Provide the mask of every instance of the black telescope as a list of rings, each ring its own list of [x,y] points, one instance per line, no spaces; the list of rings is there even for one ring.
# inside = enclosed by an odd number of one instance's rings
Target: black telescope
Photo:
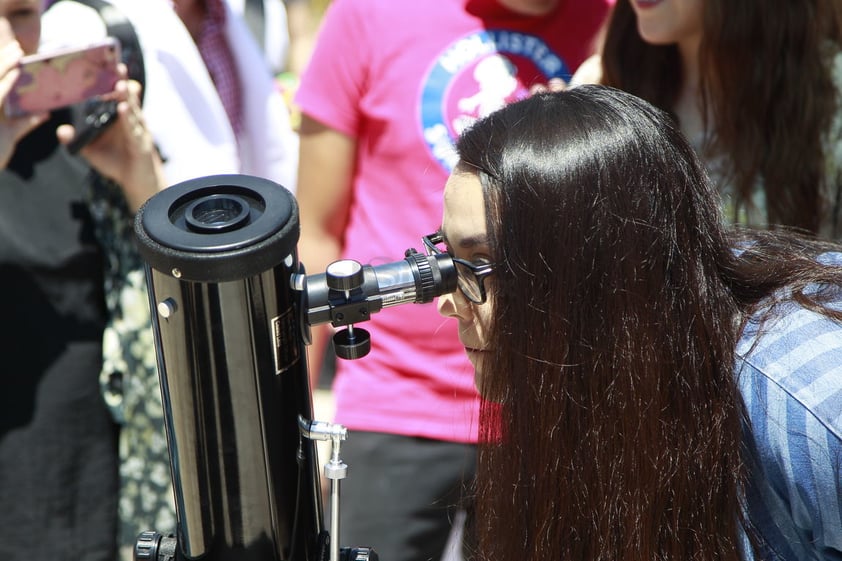
[[[314,439],[338,439],[338,430],[314,436],[321,424],[314,422],[306,356],[310,326],[325,323],[346,327],[333,338],[340,358],[360,358],[369,351],[368,334],[352,326],[384,308],[403,303],[423,303],[456,289],[456,272],[448,255],[423,255],[409,248],[401,260],[375,267],[348,260],[338,261],[319,274],[307,275],[298,260],[296,245],[299,237],[298,205],[290,192],[272,181],[245,175],[217,175],[182,182],[155,195],[136,214],[135,231],[146,269],[177,514],[176,536],[163,536],[151,529],[139,536],[134,557],[153,561],[169,559],[220,561],[325,561],[336,556],[337,539],[324,526],[319,471]],[[343,554],[351,560],[369,557],[365,549],[343,548]]]

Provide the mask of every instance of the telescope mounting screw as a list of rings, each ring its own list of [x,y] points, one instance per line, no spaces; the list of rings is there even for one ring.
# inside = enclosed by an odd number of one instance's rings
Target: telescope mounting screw
[[[176,301],[172,298],[168,297],[163,300],[157,304],[157,310],[160,316],[165,319],[168,319],[177,311],[178,307]]]
[[[340,451],[341,441],[344,436],[335,432],[330,436],[331,444],[331,458],[324,466],[324,473],[326,478],[332,480],[338,480],[346,478],[348,467],[340,458]]]

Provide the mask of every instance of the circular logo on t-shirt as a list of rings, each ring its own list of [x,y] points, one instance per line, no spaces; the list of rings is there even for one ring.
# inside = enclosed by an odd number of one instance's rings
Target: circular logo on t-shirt
[[[436,60],[422,83],[420,110],[420,118],[423,136],[432,156],[450,173],[456,163],[454,140],[472,123],[507,104],[526,97],[530,86],[537,83],[544,83],[555,76],[569,81],[570,73],[567,64],[540,38],[530,34],[505,30],[483,30],[466,36],[452,43]]]

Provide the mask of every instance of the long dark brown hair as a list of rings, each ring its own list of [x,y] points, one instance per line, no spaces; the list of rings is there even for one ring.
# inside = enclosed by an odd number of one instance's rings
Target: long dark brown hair
[[[476,504],[478,559],[576,560],[738,560],[742,524],[743,466],[740,448],[744,413],[733,369],[740,320],[759,302],[787,283],[801,286],[825,274],[809,257],[813,242],[804,241],[800,270],[763,240],[751,240],[749,252],[734,254],[734,240],[720,220],[718,199],[693,151],[667,114],[627,93],[601,86],[584,86],[564,92],[538,95],[508,106],[475,124],[457,142],[461,164],[476,169],[485,192],[488,231],[497,268],[490,287],[495,320],[489,327],[489,359],[482,364],[484,394],[494,398],[483,406]]]
[[[823,200],[823,192],[833,192],[842,178],[826,178],[824,141],[835,113],[842,109],[832,74],[832,58],[842,47],[842,3],[838,0],[705,0],[700,54],[702,114],[712,119],[705,125],[714,133],[706,150],[711,154],[725,154],[730,165],[725,178],[734,185],[736,208],[748,207],[759,178],[763,179],[769,223],[788,225],[816,233],[834,201]],[[628,0],[617,0],[605,34],[602,83],[629,91],[668,111],[674,107],[684,77],[676,45],[661,46],[646,44],[638,33],[635,15]]]

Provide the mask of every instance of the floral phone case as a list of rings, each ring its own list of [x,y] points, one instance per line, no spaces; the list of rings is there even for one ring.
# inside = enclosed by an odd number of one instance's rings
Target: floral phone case
[[[12,90],[6,98],[5,109],[6,115],[12,117],[49,111],[81,102],[93,97],[112,91],[119,77],[117,66],[120,61],[120,45],[116,39],[110,37],[102,41],[82,47],[32,55],[23,58],[20,63],[20,74]]]

